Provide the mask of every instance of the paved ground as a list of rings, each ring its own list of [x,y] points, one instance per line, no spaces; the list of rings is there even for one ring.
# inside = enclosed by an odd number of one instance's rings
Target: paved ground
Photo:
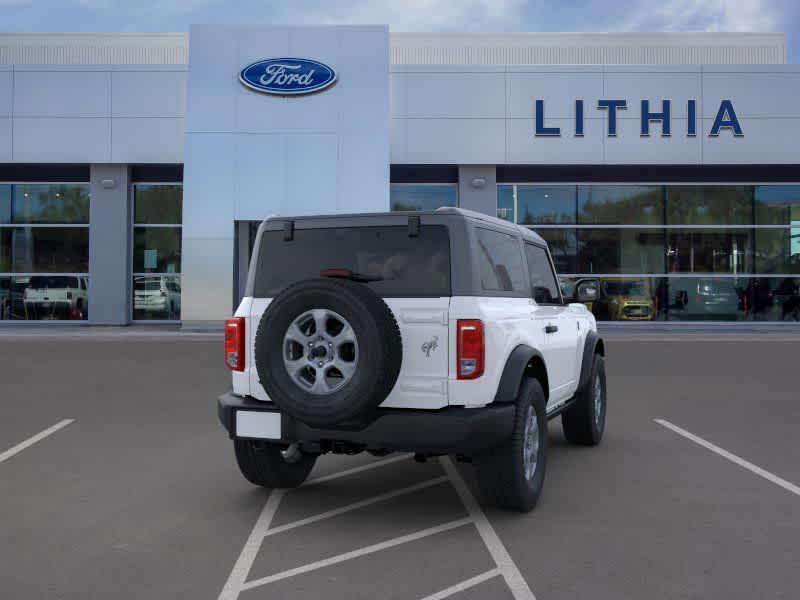
[[[545,492],[537,510],[524,516],[477,506],[470,469],[435,460],[422,465],[403,458],[386,463],[369,457],[322,457],[313,475],[317,482],[284,494],[253,488],[239,476],[228,440],[215,419],[214,398],[228,385],[219,343],[213,336],[168,334],[111,334],[0,336],[0,597],[19,599],[217,598],[270,599],[441,598],[444,589],[454,600],[525,597],[527,587],[540,599],[800,598],[800,488],[800,466],[799,337],[762,335],[657,337],[613,335],[607,342],[610,403],[607,435],[602,445],[594,450],[567,446],[557,421],[551,424],[551,451]],[[653,420],[661,418],[736,456],[723,456]],[[19,444],[58,423],[61,428],[21,449]]]

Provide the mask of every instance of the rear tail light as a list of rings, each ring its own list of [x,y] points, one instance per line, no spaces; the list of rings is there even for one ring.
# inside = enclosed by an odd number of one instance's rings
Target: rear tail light
[[[71,289],[66,292],[66,296],[68,300],[72,300],[73,296]]]
[[[245,361],[245,319],[241,317],[225,319],[224,336],[224,343],[225,361],[228,368],[234,371],[244,371]]]
[[[165,297],[167,296],[167,292],[166,289],[162,288],[160,290],[160,295],[161,297]]]
[[[485,351],[484,330],[482,321],[475,319],[458,319],[457,324],[457,379],[474,379],[480,377],[484,371],[484,359]]]

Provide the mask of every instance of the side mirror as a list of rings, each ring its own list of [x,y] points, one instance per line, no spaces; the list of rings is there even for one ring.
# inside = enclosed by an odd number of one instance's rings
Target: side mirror
[[[573,298],[575,302],[586,303],[593,302],[597,300],[599,296],[600,282],[596,279],[582,279],[577,282]]]

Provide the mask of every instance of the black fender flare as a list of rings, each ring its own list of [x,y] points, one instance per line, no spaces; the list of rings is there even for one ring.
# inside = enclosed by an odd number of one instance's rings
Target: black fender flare
[[[594,331],[590,330],[587,334],[584,344],[579,381],[577,389],[577,392],[584,390],[588,384],[591,373],[595,353],[605,355],[604,343],[601,337]]]
[[[533,347],[522,344],[513,349],[506,362],[498,387],[494,402],[501,403],[516,402],[523,379],[528,374],[527,369],[531,360],[538,356],[544,366],[544,359],[541,353]],[[545,396],[549,398],[549,388],[545,366],[545,381],[540,381],[545,392]]]

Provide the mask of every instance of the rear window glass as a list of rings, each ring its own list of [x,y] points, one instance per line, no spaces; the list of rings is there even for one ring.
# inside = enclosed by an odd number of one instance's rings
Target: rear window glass
[[[363,283],[382,297],[430,297],[449,296],[451,292],[449,233],[444,225],[422,225],[418,237],[409,237],[407,225],[399,226],[316,229],[295,229],[293,240],[285,241],[283,231],[265,231],[261,239],[254,293],[258,297],[273,297],[287,286],[302,280],[320,277],[322,271],[330,269],[344,269],[364,278],[374,280]]]

